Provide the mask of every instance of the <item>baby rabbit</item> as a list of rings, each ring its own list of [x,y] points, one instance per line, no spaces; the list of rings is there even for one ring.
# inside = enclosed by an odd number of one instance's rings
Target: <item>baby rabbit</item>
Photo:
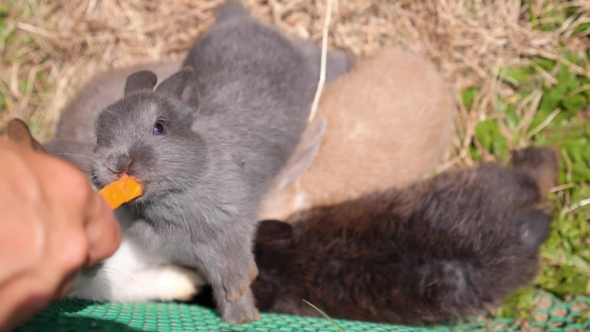
[[[126,79],[132,73],[144,70],[150,70],[163,79],[167,78],[179,70],[180,65],[170,60],[162,60],[155,62],[150,62],[127,67],[114,69],[96,74],[87,82],[81,88],[63,111],[58,122],[54,137],[49,141],[43,144],[45,150],[71,163],[88,174],[89,173],[93,150],[96,143],[96,138],[94,134],[94,123],[100,111],[123,97],[123,93]]]
[[[121,247],[113,256],[95,267],[81,271],[75,288],[69,295],[70,297],[101,301],[119,301],[134,302],[152,300],[184,300],[199,292],[205,281],[197,272],[178,267],[157,256],[145,255],[141,247],[125,233],[124,227]],[[179,70],[181,66],[171,61],[159,61],[115,69],[94,75],[80,90],[62,113],[54,138],[43,144],[45,150],[71,163],[90,176],[90,161],[96,141],[93,125],[101,110],[123,97],[126,78],[136,71],[149,70],[157,74],[158,78],[167,78]],[[347,71],[354,65],[354,61],[342,51],[329,51],[327,60],[326,83]],[[319,75],[321,49],[313,43],[296,41],[298,47],[316,69],[314,73],[315,80]],[[127,206],[121,206],[115,212],[121,222],[126,228],[135,218],[129,213]]]
[[[404,189],[395,189],[364,195],[356,199],[299,212],[290,217],[285,223],[269,220],[260,223],[255,246],[255,255],[260,274],[252,285],[258,308],[263,311],[318,316],[318,312],[302,301],[307,300],[334,318],[406,324],[418,324],[441,321],[479,313],[498,305],[506,295],[530,283],[539,271],[539,247],[549,235],[552,215],[541,209],[550,188],[557,184],[559,161],[556,153],[546,148],[528,148],[513,153],[511,164],[506,167],[493,163],[457,171],[448,171],[422,182],[415,183]]]
[[[396,48],[386,48],[369,58],[361,60],[350,73],[339,78],[326,87],[322,95],[315,121],[308,126],[296,151],[265,197],[259,211],[261,219],[274,219],[285,220],[295,211],[319,205],[336,203],[376,190],[381,190],[394,186],[404,186],[418,179],[437,166],[450,147],[450,136],[455,103],[449,88],[432,63],[422,56]]]
[[[184,62],[183,69],[164,81],[153,91],[158,78],[150,71],[141,71],[128,76],[125,87],[125,97],[102,111],[97,119],[95,130],[97,142],[92,169],[97,185],[101,187],[126,174],[133,176],[143,184],[144,194],[129,205],[142,220],[133,222],[126,231],[150,254],[161,255],[177,264],[202,271],[213,288],[217,305],[225,321],[235,324],[259,319],[258,311],[254,305],[250,285],[258,273],[252,252],[252,242],[256,226],[257,209],[264,194],[295,148],[306,125],[317,82],[314,68],[294,43],[278,32],[258,22],[240,4],[228,3],[218,11],[216,23],[199,37]]]
[[[122,243],[114,255],[97,266],[80,271],[77,282],[69,297],[101,301],[118,301],[133,302],[153,300],[184,300],[190,298],[199,292],[205,281],[198,273],[175,265],[159,256],[145,254],[144,250],[131,238],[126,234],[125,229],[136,217],[129,213],[127,206],[122,206],[114,212],[122,228]],[[96,144],[93,125],[100,111],[122,97],[127,76],[139,70],[151,70],[163,79],[180,70],[180,65],[169,60],[155,61],[127,67],[114,69],[94,75],[78,92],[62,113],[53,139],[42,144],[46,151],[71,163],[90,177],[90,167],[94,148]]]
[[[114,211],[115,215],[122,227],[122,238],[120,246],[114,255],[94,267],[79,271],[76,282],[68,297],[102,301],[121,301],[132,302],[152,300],[187,300],[196,295],[205,284],[205,280],[196,272],[171,264],[160,256],[148,255],[126,234],[125,229],[134,219],[125,208],[121,207]],[[43,153],[47,153],[42,145],[33,138],[27,125],[21,119],[13,119],[7,124],[6,136],[11,140],[25,147]]]

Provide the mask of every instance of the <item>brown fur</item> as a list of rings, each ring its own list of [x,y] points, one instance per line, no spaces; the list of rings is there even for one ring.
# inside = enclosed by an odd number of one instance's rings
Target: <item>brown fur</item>
[[[28,149],[31,149],[38,152],[45,152],[44,148],[38,141],[34,139],[27,124],[23,120],[16,118],[12,118],[8,123],[6,127],[4,135],[10,140]]]
[[[556,186],[559,163],[556,153],[548,149],[529,148],[515,153],[511,165],[507,167],[492,163],[458,171],[449,171],[402,189],[392,189],[365,195],[357,199],[299,212],[283,223],[275,221],[260,222],[255,250],[260,275],[252,286],[260,311],[319,316],[317,312],[301,300],[307,300],[334,318],[338,318],[407,324],[417,324],[440,321],[471,315],[497,306],[506,295],[530,283],[539,272],[539,247],[549,235],[552,216],[539,208],[547,196],[548,186]]]
[[[324,131],[317,122],[310,125],[289,164],[277,179],[274,187],[267,195],[260,208],[260,219],[285,219],[297,210],[329,203],[335,203],[376,190],[382,190],[394,186],[403,186],[420,178],[437,166],[449,148],[452,119],[455,105],[450,89],[432,64],[422,56],[395,48],[381,50],[375,57],[359,60],[351,72],[337,79],[326,87],[320,102],[316,122],[325,119],[327,125]],[[316,148],[315,144],[319,145],[317,152],[309,150]]]

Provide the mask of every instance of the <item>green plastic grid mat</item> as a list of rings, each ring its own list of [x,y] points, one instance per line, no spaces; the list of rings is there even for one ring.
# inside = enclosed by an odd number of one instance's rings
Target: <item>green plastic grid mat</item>
[[[101,304],[83,301],[63,301],[52,304],[15,331],[58,331],[62,332],[87,331],[192,331],[207,332],[211,331],[236,332],[337,332],[342,330],[351,332],[372,331],[378,332],[453,331],[590,331],[590,299],[586,297],[577,297],[566,303],[561,302],[548,295],[542,308],[536,309],[529,320],[497,319],[493,320],[485,317],[481,317],[452,324],[448,326],[427,327],[411,327],[344,320],[335,320],[339,327],[333,324],[327,319],[275,314],[262,314],[260,321],[235,326],[222,322],[215,310],[195,305],[172,303],[159,303],[155,302],[140,304],[106,303]]]

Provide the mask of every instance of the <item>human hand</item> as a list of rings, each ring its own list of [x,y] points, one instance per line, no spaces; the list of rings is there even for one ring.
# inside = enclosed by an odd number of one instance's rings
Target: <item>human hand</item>
[[[52,156],[39,153],[22,147],[0,136],[0,230],[0,331],[10,330],[55,299],[61,298],[71,289],[78,269],[93,265],[112,255],[120,244],[120,230],[112,212],[106,203],[91,187],[85,176],[74,167]]]

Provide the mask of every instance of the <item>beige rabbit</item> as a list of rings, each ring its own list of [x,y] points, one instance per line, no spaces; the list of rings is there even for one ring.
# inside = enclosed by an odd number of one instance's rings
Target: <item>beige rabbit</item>
[[[285,220],[295,211],[312,206],[336,203],[369,192],[408,184],[426,175],[438,165],[449,148],[455,102],[450,89],[433,64],[420,55],[396,48],[386,48],[372,57],[358,61],[352,71],[329,84],[324,90],[315,120],[309,125],[295,153],[260,206],[260,220],[271,219]]]

